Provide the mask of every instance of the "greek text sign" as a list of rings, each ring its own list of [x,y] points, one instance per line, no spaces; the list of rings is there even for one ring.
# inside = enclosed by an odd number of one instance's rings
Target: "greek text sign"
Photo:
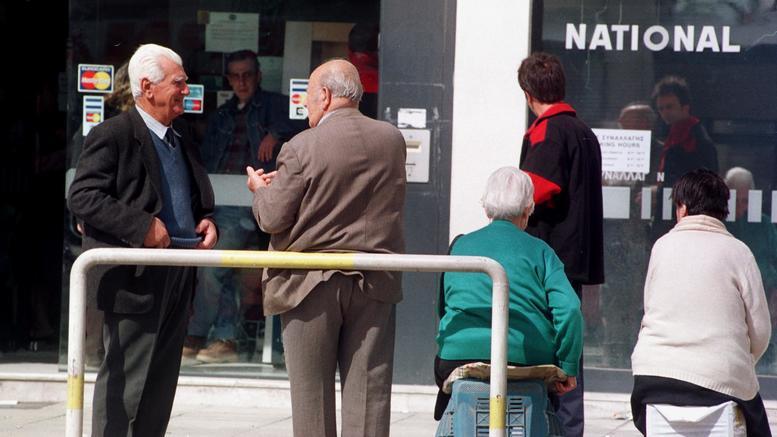
[[[650,170],[651,131],[647,130],[598,129],[592,129],[600,142],[602,158],[602,172],[625,172],[647,174]]]

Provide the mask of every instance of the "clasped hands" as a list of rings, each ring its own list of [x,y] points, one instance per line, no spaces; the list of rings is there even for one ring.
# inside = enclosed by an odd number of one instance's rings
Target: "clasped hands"
[[[154,217],[144,239],[143,246],[153,248],[166,248],[170,246],[171,240],[165,225],[158,217]],[[203,218],[194,229],[196,234],[202,236],[202,240],[197,244],[196,249],[212,249],[216,244],[218,238],[216,225],[211,219]]]

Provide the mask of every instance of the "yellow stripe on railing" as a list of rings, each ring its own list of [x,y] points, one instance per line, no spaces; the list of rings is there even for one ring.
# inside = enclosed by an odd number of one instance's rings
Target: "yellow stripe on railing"
[[[307,269],[353,269],[355,265],[355,253],[310,253],[288,252],[258,252],[236,251],[221,251],[221,262],[224,267],[244,267],[259,266],[272,268]]]
[[[497,396],[490,398],[490,402],[489,429],[505,429],[505,417],[506,415],[504,398],[501,396]]]
[[[68,383],[67,387],[68,391],[67,402],[67,409],[83,410],[83,393],[84,379],[83,374],[79,376],[68,376]]]

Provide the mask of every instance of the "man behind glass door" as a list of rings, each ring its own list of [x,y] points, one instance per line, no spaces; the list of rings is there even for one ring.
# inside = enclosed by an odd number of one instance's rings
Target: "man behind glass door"
[[[287,114],[288,99],[283,95],[261,89],[262,72],[256,54],[249,50],[240,50],[226,56],[226,77],[234,93],[233,97],[220,107],[209,121],[202,147],[202,156],[209,173],[242,174],[248,164],[269,173],[275,169],[275,161],[282,144],[292,134]],[[236,299],[236,293],[252,293],[251,284],[242,285],[240,279],[247,276],[238,269],[204,268],[200,270],[194,301],[194,312],[189,324],[183,355],[184,359],[208,363],[238,362],[236,336],[240,307]],[[259,230],[247,207],[222,205],[215,208],[216,221],[221,224],[218,249],[252,249],[267,250],[269,235]],[[210,332],[213,340],[206,348],[203,348]]]
[[[543,53],[534,53],[523,61],[518,72],[518,80],[530,109],[538,117],[524,135],[519,167],[529,175],[534,185],[535,210],[526,229],[528,233],[545,241],[554,249],[564,265],[567,277],[582,303],[582,286],[604,283],[603,250],[603,223],[600,144],[590,128],[577,118],[575,110],[563,101],[565,94],[565,77],[562,65],[557,57]],[[577,380],[578,388],[561,397],[558,414],[564,426],[566,436],[582,436],[584,427],[582,355]]]

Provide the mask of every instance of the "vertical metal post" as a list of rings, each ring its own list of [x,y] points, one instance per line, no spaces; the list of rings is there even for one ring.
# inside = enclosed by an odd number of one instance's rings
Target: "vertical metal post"
[[[81,437],[83,424],[84,371],[85,316],[86,308],[86,274],[89,267],[86,262],[87,258],[78,257],[71,268],[70,283],[68,332],[67,381],[66,437]]]
[[[506,277],[500,278],[492,275],[493,286],[492,295],[492,316],[491,358],[490,398],[489,437],[506,437],[506,423],[507,371],[507,346],[509,289]]]

